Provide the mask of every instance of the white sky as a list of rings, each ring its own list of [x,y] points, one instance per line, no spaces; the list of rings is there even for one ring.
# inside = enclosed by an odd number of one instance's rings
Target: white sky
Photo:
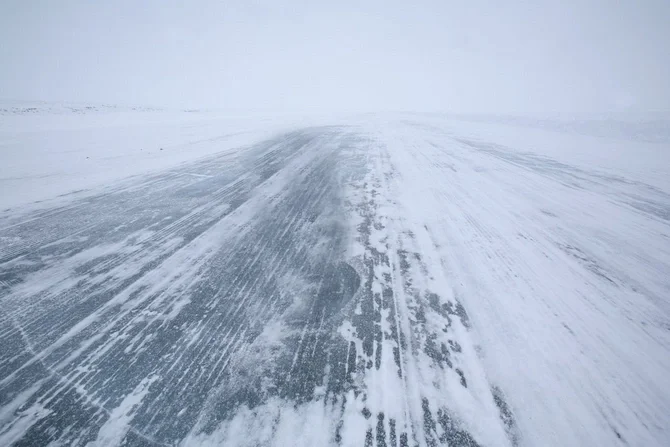
[[[102,102],[163,106],[280,111],[365,111],[388,110],[475,112],[580,112],[669,110],[670,106],[670,0],[560,0],[359,1],[142,1],[56,1],[0,0],[0,98],[55,101]]]

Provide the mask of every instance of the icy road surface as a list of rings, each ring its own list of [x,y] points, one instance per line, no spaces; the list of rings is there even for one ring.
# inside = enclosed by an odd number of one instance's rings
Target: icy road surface
[[[306,128],[156,174],[119,183],[84,197],[62,198],[53,206],[31,211],[7,210],[0,214],[0,445],[185,446],[211,445],[234,446],[537,446],[670,445],[670,192],[667,187],[667,149],[646,169],[632,153],[630,166],[595,165],[520,149],[505,142],[418,119],[390,123]]]

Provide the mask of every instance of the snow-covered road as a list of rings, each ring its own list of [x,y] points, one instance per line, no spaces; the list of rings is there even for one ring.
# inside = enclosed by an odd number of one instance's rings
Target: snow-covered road
[[[304,128],[151,175],[120,182],[97,192],[28,211],[10,210],[0,213],[0,445],[41,445],[405,446],[670,445],[670,167],[620,163],[613,156],[598,166],[581,158],[524,149],[505,138],[473,130],[463,123],[411,118],[371,119],[348,125]]]

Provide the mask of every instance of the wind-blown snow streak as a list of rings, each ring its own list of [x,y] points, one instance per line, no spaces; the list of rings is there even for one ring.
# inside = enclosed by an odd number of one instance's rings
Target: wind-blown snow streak
[[[670,440],[665,415],[670,414],[670,315],[669,193],[636,180],[585,169],[421,123],[398,121],[391,124],[307,128],[188,165],[36,213],[3,216],[0,232],[0,435],[1,445],[321,445],[402,446],[425,445],[663,445]]]

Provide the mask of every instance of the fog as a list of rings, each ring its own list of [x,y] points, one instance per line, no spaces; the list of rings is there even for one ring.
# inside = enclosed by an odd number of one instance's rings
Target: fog
[[[202,107],[229,110],[256,110],[276,112],[369,111],[385,110],[512,113],[591,112],[668,110],[670,102],[670,1],[658,0],[613,2],[604,0],[528,1],[327,1],[118,1],[112,2],[3,0],[0,4],[0,97],[6,99],[117,103],[187,108]]]

